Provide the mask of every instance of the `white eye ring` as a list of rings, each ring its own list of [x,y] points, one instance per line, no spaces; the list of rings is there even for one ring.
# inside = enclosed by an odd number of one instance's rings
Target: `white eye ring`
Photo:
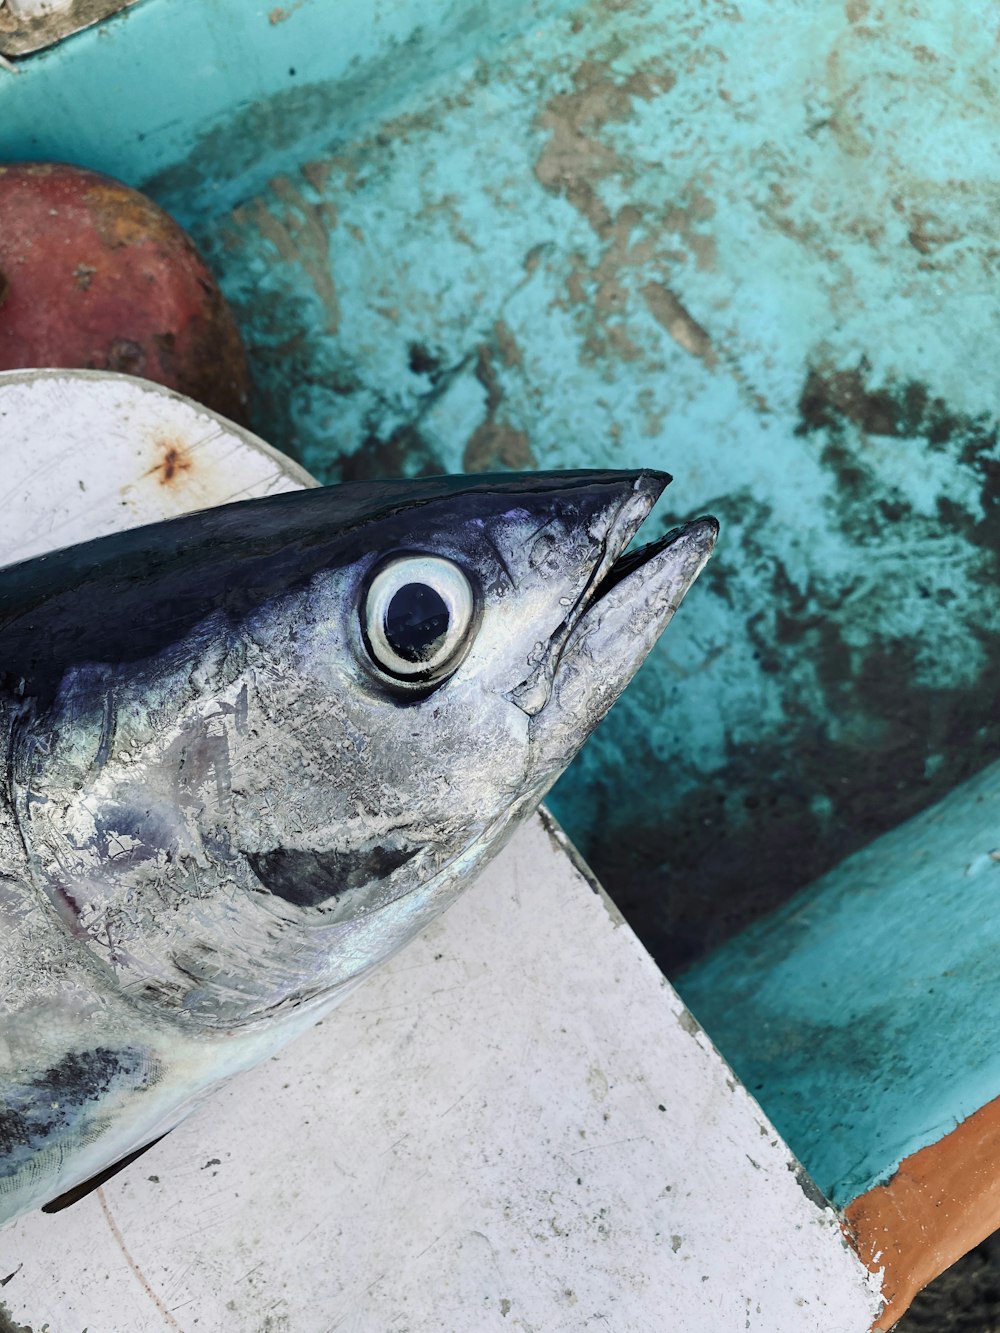
[[[441,557],[415,554],[397,557],[379,569],[366,592],[361,619],[365,644],[375,665],[384,673],[402,682],[423,683],[437,679],[456,669],[468,650],[475,613],[475,599],[471,582],[457,564]]]

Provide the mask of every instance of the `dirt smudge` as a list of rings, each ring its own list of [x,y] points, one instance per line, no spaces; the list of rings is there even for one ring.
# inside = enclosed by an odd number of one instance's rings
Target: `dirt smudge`
[[[504,394],[495,363],[497,354],[503,361],[505,347],[509,356],[515,344],[508,330],[497,337],[496,345],[481,344],[477,351],[475,376],[486,392],[486,418],[475,430],[466,443],[463,458],[463,468],[470,473],[486,472],[494,469],[525,470],[538,466],[527,433],[511,424],[503,415]]]

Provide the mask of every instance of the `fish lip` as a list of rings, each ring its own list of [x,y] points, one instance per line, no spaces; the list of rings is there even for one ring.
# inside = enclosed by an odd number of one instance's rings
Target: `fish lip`
[[[627,578],[649,564],[660,554],[697,532],[701,536],[710,554],[719,532],[719,521],[710,516],[703,516],[672,528],[659,538],[619,557],[605,575],[585,609],[584,614]]]
[[[531,718],[541,711],[550,696],[552,685],[564,652],[590,608],[613,586],[646,560],[636,561],[639,551],[631,553],[626,559],[629,568],[619,578],[613,575],[623,553],[638,531],[671,479],[670,474],[650,469],[636,473],[631,490],[609,522],[599,544],[597,557],[582,590],[562,621],[553,632],[542,654],[526,679],[505,696]],[[665,537],[641,549],[650,559],[663,548],[673,534],[668,533]]]
[[[658,539],[634,550],[614,561],[575,621],[570,634],[560,648],[556,669],[579,640],[590,633],[589,622],[599,618],[605,604],[615,601],[614,592],[630,580],[642,587],[645,573],[665,553],[675,548],[687,548],[688,558],[693,553],[696,558],[696,568],[685,576],[676,601],[669,603],[671,616],[713,551],[719,530],[719,523],[713,516],[703,516],[674,527]]]
[[[720,527],[714,518],[699,518],[672,530],[662,538],[616,562],[580,616],[567,642],[562,646],[545,701],[529,718],[531,733],[537,744],[540,791],[556,778],[624,690],[653,647],[712,554]]]

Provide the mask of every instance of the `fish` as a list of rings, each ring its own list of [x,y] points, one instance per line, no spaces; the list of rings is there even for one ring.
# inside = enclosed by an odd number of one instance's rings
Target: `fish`
[[[74,1198],[162,1137],[225,1082],[267,1057],[308,1028],[449,905],[540,802],[643,661],[712,552],[719,525],[701,517],[638,549],[627,549],[670,479],[665,472],[612,470],[448,477],[345,484],[243,501],[96,539],[0,569],[0,723],[7,752],[0,789],[0,1222]]]

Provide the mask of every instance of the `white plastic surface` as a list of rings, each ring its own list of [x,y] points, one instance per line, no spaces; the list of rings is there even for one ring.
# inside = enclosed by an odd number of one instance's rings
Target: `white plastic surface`
[[[789,1152],[545,815],[537,816],[457,905],[304,1038],[227,1089],[112,1182],[61,1215],[29,1215],[0,1234],[0,1299],[15,1322],[55,1333],[223,1330],[234,1333],[457,1333],[601,1330],[683,1333],[864,1333],[881,1306],[875,1284],[842,1240],[837,1218],[804,1190]],[[159,500],[167,512],[303,483],[304,474],[244,433],[154,387],[125,379],[62,374],[0,376],[0,443],[6,467],[2,558],[93,533],[152,519]],[[159,482],[167,422],[171,440],[198,463]]]

